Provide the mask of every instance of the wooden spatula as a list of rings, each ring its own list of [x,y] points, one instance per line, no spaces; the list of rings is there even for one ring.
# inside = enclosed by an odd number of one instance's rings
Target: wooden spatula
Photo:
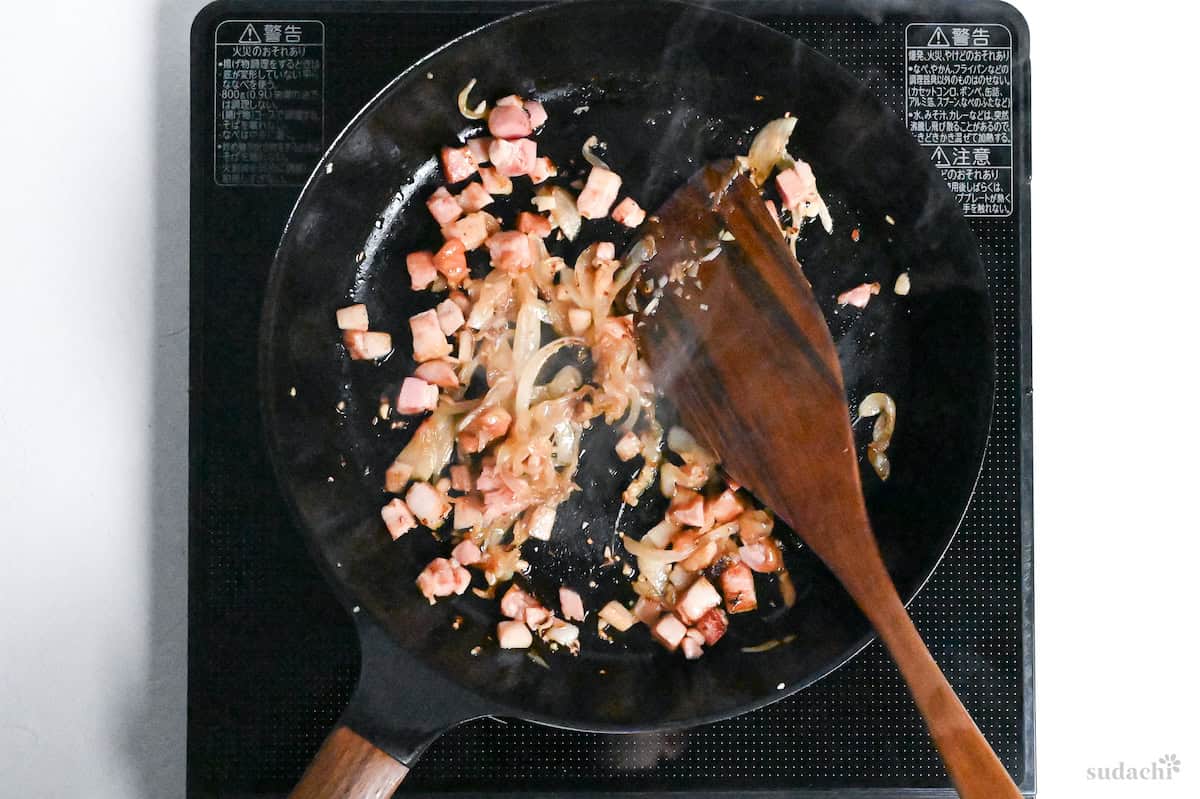
[[[794,256],[751,181],[724,162],[708,166],[669,198],[645,229],[655,239],[656,251],[637,279],[639,302],[636,330],[658,384],[676,406],[686,427],[721,457],[726,472],[785,520],[840,580],[878,632],[905,678],[960,796],[966,799],[1006,799],[1022,795],[939,669],[911,621],[884,566],[865,509],[840,367],[826,321]]]

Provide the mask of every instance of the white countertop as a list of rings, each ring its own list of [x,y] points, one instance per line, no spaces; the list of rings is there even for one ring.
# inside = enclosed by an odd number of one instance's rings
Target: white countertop
[[[195,0],[54,1],[11,5],[4,15],[0,198],[0,532],[0,797],[172,798],[183,795],[186,643],[186,490],[188,25],[201,4]],[[1200,172],[1194,147],[1197,5],[1157,0],[1130,7],[1094,3],[1085,14],[1048,0],[1022,2],[1033,33],[1036,392],[1038,727],[1041,797],[1196,797],[1200,777],[1199,709],[1194,660],[1197,550],[1197,296],[1200,292]],[[1088,768],[1147,762],[1172,752],[1183,765],[1170,783],[1089,781]]]

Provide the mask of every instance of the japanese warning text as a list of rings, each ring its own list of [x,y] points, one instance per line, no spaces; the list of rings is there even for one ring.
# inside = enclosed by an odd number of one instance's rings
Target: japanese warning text
[[[318,160],[323,147],[324,25],[318,21],[227,20],[217,25],[215,41],[214,174],[217,184],[229,186],[286,186],[302,184]]]
[[[965,215],[977,217],[1006,217],[1013,213],[1012,149],[1013,145],[1012,36],[1004,25],[949,23],[945,24],[910,24],[906,31],[906,124],[940,170],[951,190],[957,196]]]

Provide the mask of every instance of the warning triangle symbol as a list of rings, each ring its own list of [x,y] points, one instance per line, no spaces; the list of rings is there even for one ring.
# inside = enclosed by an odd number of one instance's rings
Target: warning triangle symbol
[[[938,146],[931,156],[931,160],[934,161],[937,166],[951,166],[951,163],[941,146]]]
[[[928,46],[933,47],[949,47],[950,44],[941,27],[939,25],[935,30],[928,43]]]
[[[255,43],[261,43],[261,39],[256,29],[253,24],[248,24],[238,39],[238,43],[244,44]]]

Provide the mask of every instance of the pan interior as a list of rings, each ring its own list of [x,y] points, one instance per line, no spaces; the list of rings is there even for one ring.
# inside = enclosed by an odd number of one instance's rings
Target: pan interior
[[[992,387],[991,319],[983,271],[973,239],[952,198],[898,120],[843,70],[787,37],[731,15],[688,6],[633,1],[560,5],[503,20],[437,52],[393,82],[342,133],[306,187],[285,232],[268,287],[263,340],[263,390],[271,447],[284,488],[319,561],[344,602],[368,610],[405,649],[483,697],[517,714],[555,724],[590,729],[646,729],[691,723],[744,711],[818,679],[859,649],[869,626],[821,564],[799,545],[784,552],[800,598],[791,610],[760,582],[762,612],[735,617],[725,640],[695,663],[661,651],[639,625],[612,644],[598,639],[589,618],[580,657],[545,655],[549,668],[520,652],[498,652],[490,638],[498,615],[494,603],[467,595],[429,607],[411,583],[424,564],[448,548],[421,530],[392,543],[379,520],[383,472],[416,427],[397,428],[376,419],[375,407],[413,368],[407,318],[437,302],[433,294],[410,291],[403,256],[441,240],[423,201],[441,182],[435,154],[479,128],[459,115],[453,98],[471,77],[480,80],[473,96],[492,98],[513,92],[543,100],[551,118],[537,142],[567,181],[587,174],[579,146],[592,134],[605,143],[604,158],[626,181],[622,191],[652,209],[706,161],[746,152],[756,129],[787,112],[799,118],[790,151],[812,164],[836,220],[833,236],[815,227],[805,234],[800,255],[837,343],[851,405],[870,391],[887,391],[900,408],[888,483],[863,468],[867,505],[889,569],[906,600],[927,580],[958,525],[977,476],[989,422]],[[592,609],[611,596],[629,596],[619,565],[602,565],[618,531],[638,536],[662,516],[664,501],[653,488],[636,509],[621,505],[619,494],[637,468],[612,456],[612,434],[598,426],[586,436],[576,495],[560,509],[552,541],[526,545],[534,585],[550,600],[561,583],[580,590]],[[392,333],[397,352],[382,365],[349,361],[340,346],[333,311],[354,301],[367,303],[374,328]],[[881,281],[885,291],[862,312],[836,307],[835,294],[869,279]],[[580,243],[609,239],[623,249],[632,234],[608,220],[586,223]],[[527,180],[493,211],[508,223],[529,204]],[[791,642],[761,654],[745,654],[741,648],[787,636]],[[889,289],[905,270],[912,275],[913,293],[898,298]],[[778,342],[746,341],[747,357]],[[857,425],[860,447],[870,437],[869,427]],[[788,375],[777,375],[779,391],[789,391]]]

